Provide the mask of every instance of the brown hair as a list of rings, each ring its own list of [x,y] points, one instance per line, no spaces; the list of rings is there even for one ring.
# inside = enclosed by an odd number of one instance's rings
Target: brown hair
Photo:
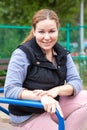
[[[47,19],[47,18],[51,20],[55,20],[57,27],[59,27],[59,20],[57,14],[52,10],[46,9],[42,9],[37,12],[35,14],[32,19],[32,28],[29,34],[25,39],[23,42],[24,43],[30,40],[34,37],[33,34],[33,28],[35,31],[36,27],[36,24],[41,21]]]

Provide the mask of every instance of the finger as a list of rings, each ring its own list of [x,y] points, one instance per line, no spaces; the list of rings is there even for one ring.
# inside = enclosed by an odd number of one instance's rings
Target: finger
[[[61,116],[64,117],[62,110],[59,104],[58,103],[57,108]]]
[[[52,109],[52,105],[50,103],[47,107],[47,112],[51,113]]]
[[[42,90],[34,90],[33,93],[37,95],[39,95],[44,91]]]
[[[34,93],[42,92],[44,90],[33,90]]]
[[[44,91],[40,93],[40,97],[41,96],[47,95],[47,93],[48,92]]]
[[[57,108],[55,104],[53,104],[51,109],[51,113],[55,113],[56,112],[56,108]]]
[[[48,109],[48,107],[46,103],[44,106],[44,110],[47,111]]]

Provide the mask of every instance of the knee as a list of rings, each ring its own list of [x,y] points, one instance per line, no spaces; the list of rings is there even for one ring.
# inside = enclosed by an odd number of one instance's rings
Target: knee
[[[75,99],[78,99],[79,103],[83,105],[86,105],[87,103],[87,90],[83,90],[76,96],[77,98]]]

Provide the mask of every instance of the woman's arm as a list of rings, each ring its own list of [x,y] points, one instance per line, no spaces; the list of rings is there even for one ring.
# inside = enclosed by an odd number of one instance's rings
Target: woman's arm
[[[30,99],[36,100],[40,100],[40,96],[36,96],[33,92],[34,91],[30,91],[22,87],[24,81],[26,77],[27,72],[27,68],[30,63],[29,62],[27,59],[26,55],[22,50],[18,49],[16,49],[13,53],[10,60],[8,67],[6,78],[4,87],[5,89],[4,88],[5,92],[4,90],[5,97],[15,98]]]
[[[56,91],[57,95],[64,96],[76,95],[78,93],[82,90],[82,82],[78,72],[74,63],[70,54],[67,56],[67,63],[66,64],[67,68],[66,83],[64,85],[56,87],[54,89],[55,92],[54,92],[55,94]],[[52,89],[53,90],[49,90],[48,92],[52,92],[54,90]]]
[[[52,89],[51,89],[48,91],[49,95],[53,96],[51,97],[56,97],[57,95],[62,96],[66,96],[75,95],[79,93],[82,89],[82,82],[76,67],[74,63],[70,54],[67,56],[67,63],[66,64],[67,68],[66,83],[64,85],[56,87]]]
[[[34,93],[40,96],[42,96],[46,94],[54,98],[58,96],[58,95],[61,96],[66,96],[75,95],[81,91],[82,89],[82,82],[80,78],[79,74],[74,63],[70,54],[67,56],[67,65],[66,63],[67,68],[66,83],[65,84],[61,86],[57,86],[47,91],[45,91],[39,92],[39,90],[35,90]]]
[[[67,73],[66,80],[66,84],[68,84],[72,86],[74,90],[74,95],[78,94],[82,89],[82,81],[80,77],[79,72],[77,69],[75,64],[74,63],[72,58],[70,54],[67,56]]]

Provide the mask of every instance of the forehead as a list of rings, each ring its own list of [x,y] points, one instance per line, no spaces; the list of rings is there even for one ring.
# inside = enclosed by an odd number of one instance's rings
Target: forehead
[[[52,28],[57,28],[57,26],[55,20],[54,20],[47,19],[43,20],[39,22],[36,24],[36,28],[40,29],[49,28],[49,27]]]

